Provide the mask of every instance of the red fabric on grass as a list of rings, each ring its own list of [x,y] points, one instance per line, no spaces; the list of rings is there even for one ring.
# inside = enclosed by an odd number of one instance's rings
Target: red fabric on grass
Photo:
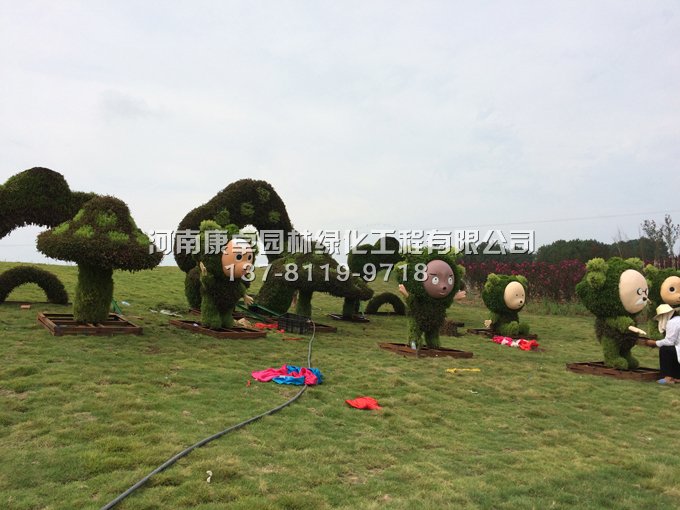
[[[375,399],[371,397],[359,397],[352,400],[346,400],[345,402],[351,406],[358,409],[381,409],[381,407]]]

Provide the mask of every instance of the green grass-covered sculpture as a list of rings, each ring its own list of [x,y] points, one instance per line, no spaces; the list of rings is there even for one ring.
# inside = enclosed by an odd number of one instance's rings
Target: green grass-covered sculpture
[[[327,253],[299,253],[288,255],[276,260],[272,263],[257,297],[257,303],[268,309],[281,314],[286,312],[291,305],[294,297],[297,292],[297,301],[295,313],[310,318],[312,314],[312,299],[314,292],[324,292],[337,297],[359,300],[368,300],[373,296],[373,290],[360,278],[351,276],[350,271],[344,271],[334,259]]]
[[[482,300],[492,314],[489,328],[495,333],[502,336],[514,337],[529,334],[529,324],[519,320],[519,312],[525,306],[528,283],[526,277],[519,275],[501,275],[490,273],[482,290]]]
[[[424,344],[429,348],[438,348],[440,344],[439,334],[441,326],[445,320],[447,310],[454,300],[462,299],[465,294],[461,289],[464,268],[457,263],[458,257],[451,253],[443,254],[426,250],[421,253],[408,253],[405,258],[406,264],[398,269],[399,278],[401,282],[399,289],[406,299],[409,326],[408,337],[409,343],[416,345],[418,349]]]
[[[665,303],[674,308],[680,307],[680,270],[670,268],[668,269],[659,269],[650,264],[645,267],[645,275],[650,282],[649,293],[649,297],[651,305],[654,309],[660,305]]]
[[[595,326],[596,336],[602,346],[605,366],[625,370],[639,367],[639,361],[630,353],[640,335],[645,333],[636,326],[636,318],[648,305],[648,283],[642,273],[643,262],[637,258],[623,259],[615,257],[606,261],[601,258],[595,258],[586,263],[586,274],[576,287],[576,293],[588,310],[596,316]]]
[[[399,241],[395,238],[387,236],[380,239],[374,244],[362,244],[353,249],[348,255],[347,264],[352,274],[358,275],[368,281],[375,277],[378,272],[387,268],[388,265],[392,267],[403,259],[403,254],[400,253],[400,248]],[[355,315],[359,313],[361,300],[354,297],[348,297],[344,299],[342,313],[341,315],[343,319],[352,319]]]
[[[200,299],[201,321],[203,326],[214,329],[227,329],[233,327],[234,323],[233,313],[236,305],[241,298],[246,298],[246,285],[243,278],[250,273],[254,266],[255,252],[246,240],[235,237],[238,232],[238,227],[232,224],[224,227],[213,221],[207,220],[200,223],[200,244],[198,252],[192,256],[197,266],[195,271],[189,272],[187,281],[198,279],[200,283]],[[206,243],[206,238],[210,232],[225,233],[224,237],[210,248],[211,242]],[[187,284],[185,288],[189,302],[194,304],[197,300],[195,285]]]
[[[0,274],[0,303],[4,302],[7,297],[15,288],[28,283],[33,283],[37,285],[45,292],[48,302],[58,304],[68,304],[68,294],[62,282],[52,273],[43,269],[33,266],[26,266],[22,265],[10,269]]]
[[[133,271],[153,268],[159,264],[163,256],[150,241],[148,237],[136,226],[125,203],[111,196],[98,196],[85,203],[73,218],[39,235],[37,243],[38,249],[47,256],[56,259],[78,263],[78,279],[74,301],[73,312],[76,322],[97,323],[107,319],[113,295],[113,270],[118,269]]]

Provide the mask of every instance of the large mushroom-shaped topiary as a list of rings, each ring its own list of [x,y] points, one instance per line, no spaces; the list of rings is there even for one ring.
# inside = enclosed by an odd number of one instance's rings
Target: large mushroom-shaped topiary
[[[110,196],[99,196],[87,201],[73,218],[43,233],[38,236],[37,246],[40,251],[49,257],[61,260],[72,261],[78,264],[78,279],[74,301],[74,319],[79,322],[96,323],[107,319],[113,294],[113,270],[117,269],[135,271],[153,268],[159,264],[163,256],[134,222],[126,204],[120,200]]]
[[[372,298],[373,292],[360,277],[352,277],[349,270],[343,271],[342,267],[328,253],[300,253],[288,255],[276,260],[272,263],[257,297],[257,303],[277,313],[285,313],[291,305],[294,296],[297,292],[296,314],[311,318],[312,310],[311,300],[314,292],[325,292],[336,297],[360,300],[366,300]]]
[[[401,284],[398,289],[405,296],[409,323],[409,342],[420,348],[424,340],[428,348],[436,348],[440,347],[439,332],[442,324],[446,317],[447,310],[455,299],[459,300],[465,298],[465,292],[461,291],[464,268],[457,263],[458,255],[451,253],[439,253],[435,251],[424,250],[420,253],[411,253],[406,255],[406,265],[399,270]]]

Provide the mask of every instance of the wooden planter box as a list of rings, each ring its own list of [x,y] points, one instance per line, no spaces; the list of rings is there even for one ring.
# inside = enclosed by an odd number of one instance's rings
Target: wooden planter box
[[[119,314],[109,314],[108,320],[98,323],[80,323],[74,320],[73,314],[51,313],[40,312],[37,317],[38,322],[48,329],[52,335],[56,336],[69,335],[87,335],[104,336],[124,334],[130,334],[141,335],[143,332],[143,328],[135,325]]]
[[[173,319],[169,321],[173,326],[193,332],[221,339],[249,339],[262,338],[266,337],[266,331],[261,331],[248,328],[239,327],[235,327],[227,329],[213,329],[205,327],[194,321]]]
[[[441,347],[437,349],[432,349],[424,347],[418,350],[414,350],[408,344],[390,343],[378,343],[378,346],[383,349],[408,357],[442,357],[465,358],[473,358],[473,353],[471,352]]]
[[[576,363],[570,363],[566,365],[567,369],[573,372],[593,375],[606,376],[624,380],[647,381],[655,381],[661,378],[659,370],[655,369],[640,367],[633,370],[622,370],[608,367],[604,365],[604,362],[578,362]]]

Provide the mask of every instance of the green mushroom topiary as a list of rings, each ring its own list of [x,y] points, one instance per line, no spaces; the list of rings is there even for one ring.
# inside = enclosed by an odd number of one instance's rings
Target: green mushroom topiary
[[[400,292],[405,295],[409,322],[409,342],[420,348],[424,342],[428,348],[436,348],[440,347],[439,331],[446,317],[447,310],[453,302],[454,298],[458,299],[464,273],[464,267],[458,264],[458,254],[448,253],[444,254],[433,251],[426,250],[421,253],[408,253],[405,258],[406,264],[398,269],[400,282]]]
[[[638,361],[630,352],[636,344],[639,334],[643,332],[636,327],[636,319],[649,303],[648,294],[648,283],[642,273],[643,262],[637,258],[625,259],[615,257],[606,261],[601,258],[591,259],[586,265],[586,274],[576,287],[576,294],[590,312],[596,316],[595,327],[597,338],[602,346],[605,366],[624,370],[635,369],[640,365]]]
[[[9,294],[16,288],[24,284],[31,283],[37,284],[45,293],[48,302],[58,304],[68,304],[68,295],[63,284],[53,273],[34,266],[17,266],[6,271],[0,274],[0,303],[4,302]]]
[[[496,334],[509,337],[515,337],[519,335],[525,335],[529,333],[529,325],[525,322],[520,322],[518,312],[525,306],[528,283],[526,277],[519,275],[501,275],[490,273],[481,292],[483,301],[492,314],[490,329]]]
[[[79,322],[97,323],[107,319],[113,294],[113,270],[118,269],[133,271],[153,268],[161,262],[162,255],[150,241],[148,237],[136,226],[125,203],[111,196],[98,196],[86,202],[73,218],[43,233],[38,236],[37,246],[40,251],[49,257],[61,260],[72,261],[78,264],[78,280],[74,302],[74,319]]]
[[[379,308],[385,304],[389,304],[392,306],[395,315],[405,315],[406,311],[405,304],[399,296],[391,292],[384,292],[370,299],[366,305],[365,314],[374,314],[378,313]]]
[[[187,278],[187,283],[198,277],[200,284],[200,299],[201,323],[206,327],[214,329],[225,329],[232,328],[234,324],[233,313],[236,305],[241,298],[245,297],[247,288],[243,278],[253,269],[255,254],[250,244],[243,240],[235,237],[238,232],[238,227],[234,224],[223,227],[213,221],[207,220],[200,223],[200,244],[203,248],[193,255],[198,270],[189,271]],[[225,233],[222,244],[214,250],[206,249],[205,237],[210,231]],[[193,305],[198,300],[195,291],[195,286],[188,283],[185,288],[189,302]]]

